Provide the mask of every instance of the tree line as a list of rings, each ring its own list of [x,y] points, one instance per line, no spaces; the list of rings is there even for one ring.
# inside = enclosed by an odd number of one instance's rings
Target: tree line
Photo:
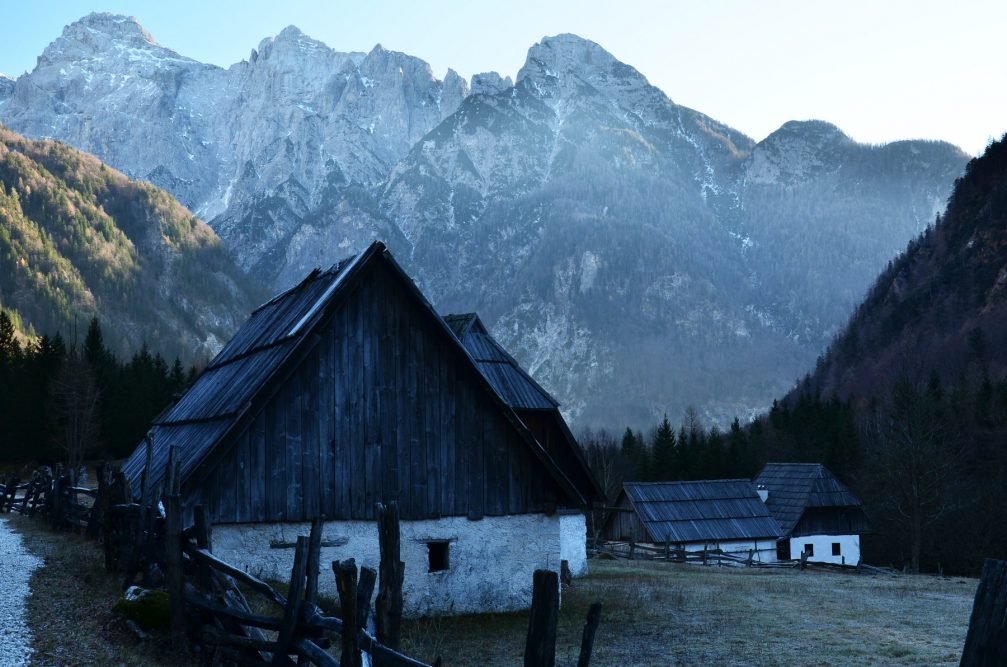
[[[590,466],[612,503],[618,496],[624,482],[741,478],[753,479],[767,462],[822,462],[862,500],[874,530],[861,538],[865,561],[914,571],[978,573],[984,558],[1007,558],[1007,520],[1000,509],[1007,505],[1007,397],[1007,380],[994,380],[980,363],[953,378],[943,378],[935,372],[923,377],[902,377],[879,389],[873,399],[844,400],[820,395],[808,378],[785,400],[775,402],[769,411],[743,426],[736,418],[727,432],[701,426],[694,409],[687,409],[677,430],[666,415],[645,433],[626,428],[620,437],[605,429],[582,431],[579,438]],[[602,511],[594,516],[598,528],[605,517]]]
[[[113,459],[127,456],[143,437],[151,422],[198,375],[195,367],[185,368],[177,358],[170,365],[159,353],[152,353],[145,343],[129,360],[121,360],[106,347],[98,318],[91,319],[82,342],[64,339],[60,333],[33,338],[24,343],[19,340],[14,323],[6,311],[0,311],[0,462],[66,463],[77,466],[87,458],[97,457]]]

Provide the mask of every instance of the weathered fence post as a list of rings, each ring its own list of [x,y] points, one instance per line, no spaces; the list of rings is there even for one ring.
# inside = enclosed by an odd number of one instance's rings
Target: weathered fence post
[[[180,462],[178,458],[178,445],[173,445],[169,448],[167,494],[165,500],[165,555],[167,587],[169,594],[171,632],[174,650],[179,651],[184,656],[187,652],[186,624],[181,536],[182,530],[182,512],[180,490]]]
[[[358,625],[361,628],[366,628],[370,609],[371,600],[376,582],[377,577],[377,573],[374,569],[366,567],[360,567],[357,591]]]
[[[194,527],[193,532],[197,547],[212,553],[211,526],[209,522],[206,506],[202,504],[199,504],[194,507]],[[202,590],[209,591],[212,585],[211,570],[205,563],[200,562],[197,566],[198,578],[199,584]]]
[[[602,606],[600,602],[591,603],[588,613],[587,618],[583,631],[580,652],[577,664],[577,667],[589,667],[595,636],[600,620]]]
[[[340,601],[342,625],[341,640],[341,652],[340,667],[361,667],[362,661],[360,649],[358,642],[359,618],[359,612],[357,606],[357,568],[353,558],[333,563],[333,567],[336,577],[337,589]]]
[[[987,558],[984,564],[976,595],[960,663],[960,667],[976,667],[996,665],[1007,665],[1007,562]]]
[[[530,613],[524,660],[524,667],[555,667],[555,649],[559,604],[559,584],[556,572],[549,570],[535,570],[533,577],[533,595]]]
[[[309,605],[307,613],[311,613],[310,609],[315,608],[317,600],[318,581],[320,566],[320,551],[323,522],[322,517],[315,517],[312,521],[308,541],[308,551],[306,565],[305,603]],[[306,655],[299,655],[297,664],[302,666],[310,664],[310,658]]]
[[[308,552],[306,570],[306,584],[305,601],[311,604],[315,604],[317,600],[318,580],[320,568],[320,551],[323,523],[322,517],[316,517],[312,522],[309,535]]]
[[[277,649],[273,657],[273,665],[280,665],[287,664],[289,660],[288,656],[295,633],[297,624],[300,620],[302,602],[304,598],[308,547],[308,537],[298,536],[286,605],[276,641]]]
[[[385,646],[398,650],[400,642],[401,622],[403,607],[402,589],[404,572],[404,564],[400,559],[400,528],[398,503],[393,501],[387,505],[378,504],[378,531],[380,558],[379,567],[379,589],[375,603],[376,633],[378,641]],[[376,665],[383,665],[384,661],[378,660]]]
[[[97,493],[89,516],[85,534],[89,539],[97,539],[101,532],[102,524],[106,519],[108,503],[108,490],[109,484],[108,473],[109,467],[107,463],[103,462],[96,466],[96,476],[98,484]]]

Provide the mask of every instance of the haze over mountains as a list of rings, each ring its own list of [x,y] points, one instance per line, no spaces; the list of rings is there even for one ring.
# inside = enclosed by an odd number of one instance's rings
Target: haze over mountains
[[[887,261],[933,221],[968,159],[962,151],[943,142],[904,141],[881,146],[858,145],[833,126],[819,121],[788,123],[760,142],[671,100],[640,73],[588,40],[570,34],[547,38],[532,47],[515,81],[490,72],[466,81],[450,70],[441,81],[418,58],[376,47],[368,54],[336,52],[291,27],[260,43],[248,59],[225,69],[196,62],[160,45],[131,18],[94,13],[73,24],[43,52],[35,69],[14,81],[0,79],[0,122],[31,137],[52,136],[167,190],[214,228],[239,266],[274,290],[289,286],[315,265],[325,266],[378,238],[384,239],[442,312],[477,310],[496,335],[562,403],[577,423],[643,425],[665,410],[674,417],[692,402],[709,418],[721,421],[762,409],[808,370]]]

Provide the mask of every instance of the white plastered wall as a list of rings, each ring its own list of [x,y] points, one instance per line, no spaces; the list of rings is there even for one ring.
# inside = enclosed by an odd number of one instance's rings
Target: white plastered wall
[[[469,520],[463,517],[449,517],[433,520],[401,522],[401,559],[405,564],[403,591],[405,615],[410,617],[527,609],[530,605],[534,569],[560,570],[562,519],[575,518],[530,514]],[[213,526],[213,551],[218,557],[259,577],[285,581],[289,579],[294,550],[290,548],[271,548],[271,543],[291,544],[311,530],[309,523],[255,523],[251,524],[222,524]],[[354,558],[357,564],[378,570],[379,550],[376,523],[363,521],[333,521],[324,523],[322,541],[338,544],[321,548],[319,594],[337,599],[331,561]],[[449,567],[446,571],[428,572],[430,541],[448,541]],[[566,529],[572,533],[574,521]]]
[[[560,558],[567,561],[573,577],[585,576],[588,572],[588,568],[586,548],[587,533],[586,524],[586,516],[582,513],[560,514],[559,519],[560,541]]]
[[[801,554],[805,549],[805,545],[812,544],[814,555],[809,557],[808,561],[852,565],[857,565],[860,560],[860,535],[813,535],[809,536],[791,537],[790,542],[790,551],[792,559],[799,559]],[[833,555],[833,544],[839,544],[839,555]]]

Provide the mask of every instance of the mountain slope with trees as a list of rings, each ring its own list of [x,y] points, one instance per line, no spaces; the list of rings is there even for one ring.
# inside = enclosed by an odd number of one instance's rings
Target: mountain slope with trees
[[[147,183],[133,181],[88,155],[53,140],[28,140],[0,126],[0,304],[23,335],[60,333],[71,342],[97,314],[107,322],[107,345],[118,354],[126,354],[146,343],[169,357],[178,356],[190,362],[213,356],[263,295],[234,264],[213,231],[163,191]]]
[[[771,419],[802,417],[813,433],[827,424],[814,416],[813,408],[826,402],[846,406],[858,428],[844,437],[844,449],[853,455],[843,471],[865,498],[879,531],[866,542],[871,554],[906,562],[913,570],[944,568],[975,571],[984,557],[1007,557],[1007,523],[998,509],[1007,504],[1007,312],[1007,136],[967,165],[964,175],[957,180],[945,214],[909,244],[905,251],[888,265],[817,366],[770,414]],[[807,456],[809,438],[798,435],[782,440]]]

